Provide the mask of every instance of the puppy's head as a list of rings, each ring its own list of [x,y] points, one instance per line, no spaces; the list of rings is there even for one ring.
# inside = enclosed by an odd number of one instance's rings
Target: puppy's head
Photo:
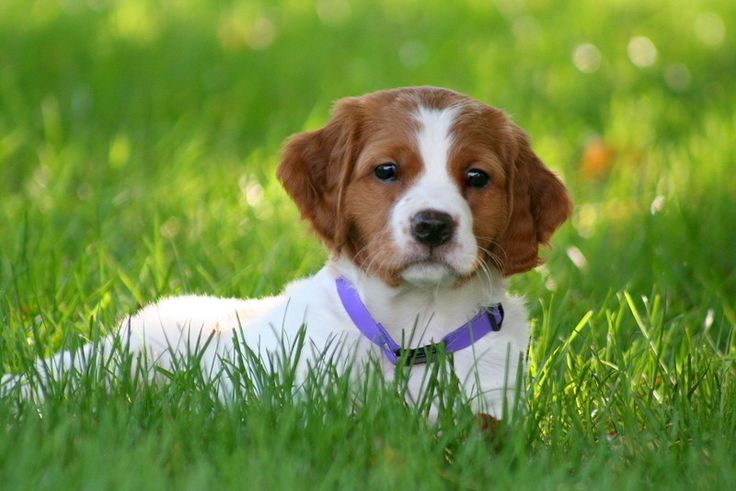
[[[531,149],[526,135],[501,111],[454,92],[440,88],[418,87],[377,92],[338,101],[325,128],[293,136],[285,145],[277,175],[319,237],[333,251],[347,256],[360,268],[392,285],[408,282],[417,285],[451,284],[491,267],[506,276],[531,269],[539,263],[538,248],[571,213],[572,204],[562,183],[547,169]]]

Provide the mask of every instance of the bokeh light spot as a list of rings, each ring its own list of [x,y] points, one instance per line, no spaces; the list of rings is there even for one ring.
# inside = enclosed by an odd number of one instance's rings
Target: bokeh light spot
[[[402,64],[407,67],[412,68],[418,67],[426,62],[428,58],[428,52],[424,44],[418,41],[409,41],[402,45],[399,50],[399,57]]]
[[[628,42],[627,50],[630,61],[635,65],[639,67],[647,67],[652,65],[656,62],[657,54],[657,50],[655,45],[648,37],[642,36],[635,36]]]
[[[689,69],[684,64],[678,63],[674,63],[668,65],[665,69],[664,75],[665,81],[670,88],[678,92],[684,91],[689,87],[691,80],[691,75]]]
[[[251,28],[246,39],[246,44],[253,49],[258,50],[264,49],[270,46],[274,41],[276,34],[276,30],[272,21],[266,17],[260,17],[256,19]]]
[[[572,57],[575,67],[580,71],[584,73],[591,73],[596,71],[600,67],[601,61],[601,54],[599,49],[594,44],[586,43],[577,46],[574,51]]]
[[[336,26],[342,24],[350,17],[351,11],[349,3],[345,0],[318,0],[315,4],[315,9],[318,16],[324,24]]]
[[[725,25],[721,17],[717,14],[713,12],[704,12],[696,17],[694,24],[695,33],[697,38],[706,45],[714,47],[721,45],[724,41],[726,32]]]

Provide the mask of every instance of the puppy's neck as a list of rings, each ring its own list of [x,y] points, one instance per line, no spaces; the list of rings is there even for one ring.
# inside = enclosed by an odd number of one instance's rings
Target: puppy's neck
[[[419,345],[432,341],[437,341],[476,315],[479,308],[503,301],[506,287],[504,280],[495,271],[488,274],[479,273],[462,282],[431,287],[419,287],[403,281],[397,286],[390,286],[378,277],[368,275],[346,257],[337,256],[330,259],[326,268],[334,278],[342,277],[350,281],[375,320],[382,324],[394,339],[405,339],[412,345]]]

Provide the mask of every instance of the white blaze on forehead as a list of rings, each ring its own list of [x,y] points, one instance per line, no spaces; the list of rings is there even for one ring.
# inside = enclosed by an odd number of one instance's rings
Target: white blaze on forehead
[[[429,177],[430,175],[444,178],[448,177],[447,166],[447,161],[453,141],[451,130],[457,111],[457,107],[450,107],[442,109],[431,109],[421,106],[415,112],[415,117],[420,126],[417,135],[418,149],[424,165],[425,176]]]
[[[434,263],[409,265],[401,274],[404,279],[414,284],[438,284],[443,281],[454,281],[455,276],[470,274],[476,266],[477,245],[473,233],[473,219],[471,211],[456,180],[450,175],[449,158],[454,141],[452,129],[460,108],[456,106],[440,109],[418,108],[413,114],[418,124],[416,142],[423,169],[393,208],[390,223],[393,239],[400,260],[410,261],[423,261],[431,252]],[[419,211],[430,209],[449,214],[453,220],[455,227],[452,238],[434,252],[419,242],[412,236],[411,227],[412,219]]]

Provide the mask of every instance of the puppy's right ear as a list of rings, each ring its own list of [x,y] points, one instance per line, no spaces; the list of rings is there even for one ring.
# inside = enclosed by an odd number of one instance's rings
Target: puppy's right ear
[[[348,182],[359,150],[358,143],[361,114],[359,98],[347,98],[339,101],[335,106],[328,124],[321,129],[292,136],[286,143],[282,151],[281,162],[277,170],[277,176],[287,192],[297,205],[303,218],[309,221],[313,229],[329,248],[335,251],[344,243],[347,232],[347,225],[341,214],[342,191]]]

